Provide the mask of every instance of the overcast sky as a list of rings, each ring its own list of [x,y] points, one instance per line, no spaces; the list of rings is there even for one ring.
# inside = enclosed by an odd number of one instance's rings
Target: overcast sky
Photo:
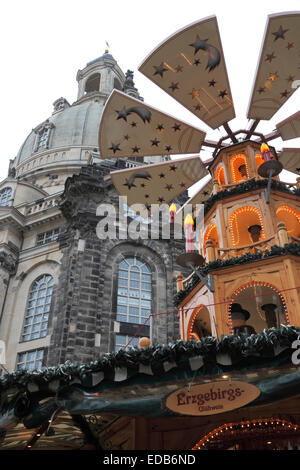
[[[13,159],[31,129],[49,117],[53,110],[53,102],[60,97],[64,97],[72,104],[77,98],[76,72],[104,52],[106,40],[110,45],[110,51],[124,72],[128,69],[135,71],[135,83],[146,102],[206,131],[208,139],[219,140],[222,132],[212,130],[136,70],[142,61],[159,43],[179,29],[193,22],[214,14],[217,16],[237,117],[229,124],[235,130],[247,127],[246,113],[266,22],[267,14],[300,10],[300,0],[253,0],[249,1],[223,0],[206,1],[194,0],[126,0],[103,1],[99,0],[52,0],[47,2],[39,0],[10,0],[1,3],[0,28],[1,52],[1,147],[0,180],[7,176],[9,159]],[[270,122],[262,121],[256,130],[266,134],[275,129],[275,124],[299,110],[300,94],[298,89]],[[278,151],[283,147],[300,147],[300,138],[283,143],[278,138],[274,143]],[[205,158],[210,154],[205,152]]]

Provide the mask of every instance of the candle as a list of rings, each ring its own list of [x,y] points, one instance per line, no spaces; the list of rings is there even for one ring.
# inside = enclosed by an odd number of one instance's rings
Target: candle
[[[175,222],[176,206],[174,203],[172,203],[169,209],[170,215],[170,223],[174,224]]]
[[[261,149],[262,157],[264,161],[268,161],[273,159],[273,156],[267,144],[263,143],[261,146]]]
[[[186,247],[186,251],[187,253],[191,253],[195,251],[194,248],[194,223],[193,218],[191,214],[188,214],[185,219],[185,224],[184,222],[185,229]]]

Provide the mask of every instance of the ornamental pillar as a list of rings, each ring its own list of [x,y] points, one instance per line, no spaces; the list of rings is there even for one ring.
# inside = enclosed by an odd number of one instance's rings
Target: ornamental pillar
[[[280,222],[277,224],[278,232],[279,243],[282,248],[285,244],[289,243],[288,234],[286,227],[284,223],[285,222]]]

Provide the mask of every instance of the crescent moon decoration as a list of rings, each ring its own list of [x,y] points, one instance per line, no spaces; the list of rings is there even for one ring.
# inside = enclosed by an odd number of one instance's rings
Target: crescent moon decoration
[[[126,185],[129,190],[133,187],[136,187],[135,183],[134,185],[135,179],[144,179],[148,180],[151,179],[151,175],[146,171],[138,171],[140,172],[135,172],[135,173],[131,175],[129,179],[125,179],[124,187]],[[143,186],[144,188],[144,185]]]
[[[210,73],[213,70],[220,64],[221,60],[221,55],[218,49],[212,45],[211,45],[207,43],[208,39],[203,39],[205,40],[200,39],[198,33],[196,39],[194,43],[190,44],[190,46],[194,47],[194,55],[200,50],[202,50],[208,53],[209,59],[206,68],[207,70],[208,68]],[[194,64],[197,65],[199,64]]]
[[[117,114],[118,112],[117,120],[122,119],[124,119],[127,123],[127,116],[132,114],[133,113],[137,114],[145,124],[146,122],[150,123],[151,119],[151,113],[147,108],[143,107],[134,107],[126,109],[125,107],[120,111],[116,110]]]

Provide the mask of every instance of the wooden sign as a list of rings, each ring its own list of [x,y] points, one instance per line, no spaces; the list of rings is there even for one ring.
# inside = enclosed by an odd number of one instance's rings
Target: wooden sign
[[[254,385],[241,381],[234,381],[230,382],[226,380],[191,386],[188,390],[188,386],[171,393],[166,399],[165,406],[169,409],[179,414],[195,416],[210,415],[226,412],[235,409],[239,408],[255,400],[261,393],[260,389]]]

